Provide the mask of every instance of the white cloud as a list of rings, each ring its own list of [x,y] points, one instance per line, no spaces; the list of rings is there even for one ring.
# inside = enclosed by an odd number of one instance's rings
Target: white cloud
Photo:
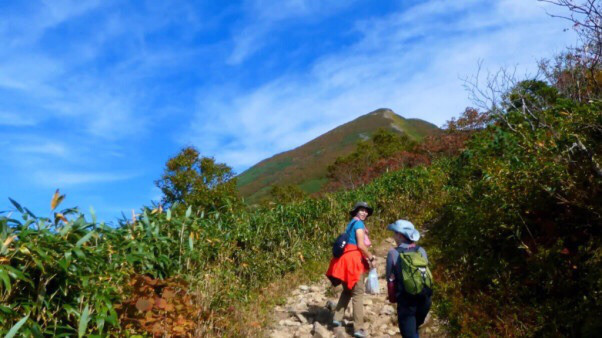
[[[61,97],[46,103],[47,109],[67,120],[71,120],[81,126],[90,135],[101,140],[116,140],[128,136],[144,134],[148,119],[144,119],[139,116],[134,104],[128,93],[115,93],[111,89],[100,86],[87,86],[83,80],[79,87],[74,87],[67,97]]]
[[[12,48],[26,46],[34,42],[42,36],[46,30],[54,27],[68,20],[72,19],[98,7],[101,1],[97,0],[57,0],[45,1],[40,2],[32,1],[26,3],[31,11],[28,16],[22,15],[3,16],[3,22],[0,26],[0,36],[6,44],[5,47]]]
[[[239,65],[256,52],[264,48],[268,41],[272,32],[285,23],[290,20],[301,18],[309,18],[313,20],[317,20],[321,18],[327,17],[341,9],[352,5],[356,1],[350,0],[334,0],[330,1],[314,0],[282,0],[278,1],[258,0],[250,0],[245,3],[246,21],[238,26],[235,30],[232,39],[233,44],[232,51],[227,59],[227,63],[233,65]]]
[[[24,126],[32,126],[37,124],[38,120],[32,116],[28,116],[24,113],[19,114],[19,113],[4,111],[0,111],[0,125],[9,126],[19,127]]]
[[[97,172],[66,172],[44,171],[38,171],[33,174],[34,179],[39,185],[50,187],[63,187],[99,183],[104,183],[127,180],[135,177],[137,175],[125,173]]]
[[[264,41],[262,41],[263,35],[269,30],[268,25],[262,25],[259,24],[241,29],[233,38],[234,47],[230,55],[228,56],[227,63],[231,65],[237,65],[244,61],[249,56],[261,49],[264,45]]]
[[[572,41],[574,35],[562,32],[563,22],[549,18],[539,7],[538,3],[528,5],[506,0],[487,5],[481,1],[432,1],[386,17],[357,22],[357,30],[364,35],[356,44],[323,57],[315,62],[306,74],[285,74],[257,88],[245,91],[234,88],[220,88],[200,96],[197,117],[190,131],[182,140],[191,141],[204,151],[229,164],[239,171],[271,155],[300,145],[334,127],[380,107],[387,107],[408,118],[417,117],[439,125],[462,112],[469,103],[461,78],[476,74],[478,60],[484,60],[487,69],[495,70],[501,67],[518,65],[519,73],[534,71],[538,58],[551,56]],[[513,5],[520,7],[511,11]]]
[[[13,52],[0,58],[0,86],[9,89],[32,92],[39,96],[55,93],[46,83],[53,78],[60,75],[63,71],[61,64],[45,56],[37,54],[25,53],[18,51]],[[8,54],[5,50],[5,54]]]
[[[139,141],[149,134],[153,124],[167,115],[162,109],[151,106],[156,102],[170,99],[150,97],[172,85],[155,82],[156,77],[165,76],[165,70],[177,72],[180,66],[187,71],[200,49],[212,47],[192,45],[186,40],[204,27],[206,21],[195,18],[194,3],[168,4],[153,2],[142,5],[144,12],[127,13],[119,6],[137,6],[137,1],[132,4],[112,4],[106,1],[68,0],[36,0],[19,5],[3,14],[0,23],[0,39],[3,43],[0,53],[0,100],[4,102],[0,112],[0,125],[17,126],[38,126],[36,131],[24,130],[23,133],[33,137],[41,129],[57,131],[66,136],[75,148],[83,143],[91,148],[94,143],[104,149],[110,143],[121,149],[127,141]],[[177,33],[176,42],[166,42],[149,35],[171,31],[178,24],[186,27]]]
[[[41,143],[25,145],[19,145],[13,148],[17,153],[27,153],[39,155],[47,155],[55,157],[63,158],[67,156],[68,150],[66,146],[62,144],[54,142],[45,142]]]
[[[53,0],[30,4],[26,11],[5,17],[0,22],[0,40],[7,42],[0,51],[0,95],[18,94],[21,100],[27,100],[33,107],[28,110],[29,119],[3,118],[15,116],[0,112],[0,125],[9,123],[21,125],[44,118],[48,120],[56,119],[101,142],[121,140],[126,137],[136,137],[144,135],[152,116],[138,107],[145,101],[145,83],[140,84],[140,78],[158,74],[162,68],[176,64],[184,57],[191,58],[194,50],[176,51],[168,49],[149,50],[145,44],[145,35],[151,32],[158,31],[178,20],[190,20],[184,14],[188,5],[163,7],[154,3],[144,7],[149,11],[158,11],[150,16],[127,16],[115,11],[101,14],[91,21],[99,27],[91,31],[83,25],[82,37],[66,38],[65,45],[60,47],[61,52],[47,46],[42,39],[48,31],[63,24],[75,24],[69,21],[100,8],[108,2],[96,1]],[[123,55],[107,62],[100,61],[113,48],[124,48]],[[190,27],[189,31],[194,32],[199,27]]]

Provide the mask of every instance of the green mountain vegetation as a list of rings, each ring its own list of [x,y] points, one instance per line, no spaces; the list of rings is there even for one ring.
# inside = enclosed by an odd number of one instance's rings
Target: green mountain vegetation
[[[328,168],[338,157],[347,155],[354,151],[358,141],[367,140],[379,129],[388,130],[396,133],[406,135],[410,140],[418,141],[439,130],[435,125],[418,119],[406,119],[396,114],[391,109],[379,109],[340,126],[295,149],[281,153],[262,161],[238,175],[238,188],[242,196],[249,202],[256,202],[267,196],[272,185],[297,185],[307,193],[319,192],[327,181]]]
[[[292,273],[300,271],[321,275],[331,255],[331,244],[347,220],[347,210],[356,201],[365,200],[376,210],[367,223],[375,240],[382,239],[387,224],[401,217],[411,220],[423,233],[420,243],[428,249],[435,281],[433,308],[452,336],[598,337],[602,329],[602,102],[601,27],[587,22],[600,22],[599,6],[578,27],[587,48],[572,49],[541,66],[546,79],[501,79],[500,95],[487,102],[485,109],[468,109],[457,119],[450,121],[442,133],[427,138],[418,146],[383,155],[357,177],[370,177],[355,189],[344,189],[305,199],[298,190],[276,189],[276,195],[299,198],[252,208],[220,198],[187,201],[179,184],[167,184],[186,205],[181,206],[177,199],[171,205],[143,207],[138,215],[114,228],[85,217],[76,208],[57,209],[65,197],[56,192],[48,217],[40,217],[11,199],[15,210],[0,213],[0,334],[9,338],[17,336],[131,336],[136,335],[257,336],[266,323],[256,301],[276,302],[279,295],[271,293],[262,298],[262,290],[286,281]],[[200,172],[190,169],[196,158],[175,156],[178,165],[167,167],[165,179],[178,183],[182,172],[196,180]],[[229,169],[217,164],[216,171],[228,174]],[[211,190],[231,180],[218,181]]]

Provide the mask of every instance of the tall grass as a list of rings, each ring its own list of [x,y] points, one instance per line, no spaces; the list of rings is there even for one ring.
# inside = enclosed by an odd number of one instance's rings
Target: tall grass
[[[399,172],[361,190],[340,193],[287,205],[234,212],[195,213],[191,208],[178,214],[169,210],[144,208],[136,221],[122,221],[119,227],[113,228],[86,218],[76,209],[65,209],[54,220],[36,216],[15,202],[15,213],[0,216],[0,240],[3,244],[0,259],[1,298],[0,313],[0,333],[4,334],[18,325],[19,333],[37,336],[45,335],[126,334],[120,324],[119,305],[133,293],[130,281],[136,275],[145,275],[152,278],[185,280],[196,294],[198,306],[202,307],[205,332],[219,333],[229,329],[226,319],[234,304],[244,304],[253,292],[309,261],[321,261],[329,259],[331,242],[347,221],[349,208],[356,200],[367,200],[377,208],[371,223],[373,237],[382,235],[382,225],[398,215],[416,213],[418,209],[433,210],[410,202],[417,193],[430,194],[429,188],[436,180],[423,168],[410,172]]]

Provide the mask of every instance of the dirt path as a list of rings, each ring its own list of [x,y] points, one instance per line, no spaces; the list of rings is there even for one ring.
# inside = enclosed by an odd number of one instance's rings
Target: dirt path
[[[295,289],[287,299],[284,305],[275,307],[273,311],[273,323],[266,332],[266,336],[273,338],[297,337],[301,338],[308,337],[320,338],[341,337],[349,337],[353,336],[351,302],[347,310],[344,321],[345,327],[334,329],[329,325],[332,321],[332,313],[329,307],[334,307],[341,292],[341,286],[332,289],[329,281],[325,278],[317,283],[310,285],[302,285]],[[397,321],[396,309],[394,304],[390,304],[386,299],[385,264],[386,255],[393,241],[389,238],[376,248],[375,252],[377,269],[379,273],[379,285],[382,292],[378,295],[364,295],[365,329],[370,337],[400,337]],[[420,337],[447,337],[438,320],[429,314],[420,331]]]

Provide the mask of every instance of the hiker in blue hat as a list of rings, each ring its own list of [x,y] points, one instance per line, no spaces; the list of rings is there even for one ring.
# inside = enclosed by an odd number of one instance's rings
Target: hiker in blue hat
[[[425,249],[415,244],[420,238],[420,234],[411,222],[400,219],[388,225],[387,229],[393,231],[396,247],[391,249],[388,253],[386,263],[386,275],[388,283],[388,294],[390,303],[397,303],[398,322],[401,335],[405,338],[410,338],[418,337],[418,328],[423,324],[431,306],[432,286],[432,277],[428,268],[428,259]]]

